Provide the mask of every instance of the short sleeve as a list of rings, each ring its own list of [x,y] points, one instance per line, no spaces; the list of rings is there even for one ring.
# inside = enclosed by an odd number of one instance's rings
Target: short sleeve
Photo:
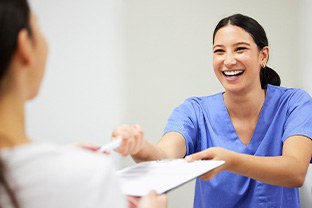
[[[312,139],[312,100],[309,94],[308,94],[302,90],[297,90],[290,98],[288,103],[287,118],[284,127],[284,133],[282,139],[283,143],[289,137],[298,135],[305,136],[311,139]]]
[[[198,113],[199,108],[197,105],[198,101],[199,102],[198,98],[193,97],[193,98],[186,99],[181,105],[174,109],[169,118],[167,122],[167,124],[164,130],[164,134],[168,133],[169,132],[178,132],[184,137],[187,150],[187,154],[193,153],[195,151],[196,141],[196,134],[198,126],[197,123],[197,118],[196,114]]]

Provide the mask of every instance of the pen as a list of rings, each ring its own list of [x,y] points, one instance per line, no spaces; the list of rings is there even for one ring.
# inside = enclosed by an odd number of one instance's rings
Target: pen
[[[120,138],[117,139],[112,141],[107,144],[104,145],[99,148],[98,152],[104,152],[111,151],[115,149],[120,146],[122,139]]]

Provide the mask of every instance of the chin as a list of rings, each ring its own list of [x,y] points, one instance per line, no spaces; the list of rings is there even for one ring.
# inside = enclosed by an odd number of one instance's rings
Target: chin
[[[237,84],[224,84],[223,86],[226,92],[227,92],[236,93],[234,94],[240,93],[244,91],[244,88],[241,86]]]
[[[39,92],[38,90],[30,94],[29,95],[27,98],[27,100],[31,100],[37,97],[37,96]]]

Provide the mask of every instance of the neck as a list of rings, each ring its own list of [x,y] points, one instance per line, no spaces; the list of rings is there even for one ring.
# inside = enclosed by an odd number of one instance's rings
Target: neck
[[[26,136],[25,130],[24,111],[24,101],[18,96],[14,96],[14,94],[10,94],[0,93],[0,147],[9,147],[29,142]]]
[[[234,94],[229,92],[225,92],[224,95],[224,101],[227,108],[231,116],[235,116],[237,118],[251,118],[255,116],[258,117],[265,100],[265,90],[261,89],[242,95]]]

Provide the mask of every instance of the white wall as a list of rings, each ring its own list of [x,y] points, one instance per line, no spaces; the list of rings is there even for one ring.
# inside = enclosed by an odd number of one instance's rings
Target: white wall
[[[312,96],[312,66],[311,62],[312,52],[312,38],[311,40],[312,34],[312,29],[311,25],[312,21],[312,12],[311,14],[312,6],[312,1],[308,0],[301,0],[300,3],[300,12],[298,26],[299,24],[298,32],[300,36],[298,43],[299,47],[300,50],[298,50],[299,58],[299,67],[302,71],[299,70],[299,79],[298,82],[300,87],[306,89]],[[298,71],[294,67],[294,71]]]
[[[101,144],[110,140],[111,130],[122,121],[123,98],[123,80],[121,54],[121,19],[122,5],[120,0],[63,0],[59,1],[51,0],[30,0],[34,12],[37,16],[42,29],[49,43],[49,55],[46,74],[39,97],[33,101],[27,106],[28,122],[28,132],[33,140],[44,141],[51,141],[62,144],[75,143],[82,143]]]

